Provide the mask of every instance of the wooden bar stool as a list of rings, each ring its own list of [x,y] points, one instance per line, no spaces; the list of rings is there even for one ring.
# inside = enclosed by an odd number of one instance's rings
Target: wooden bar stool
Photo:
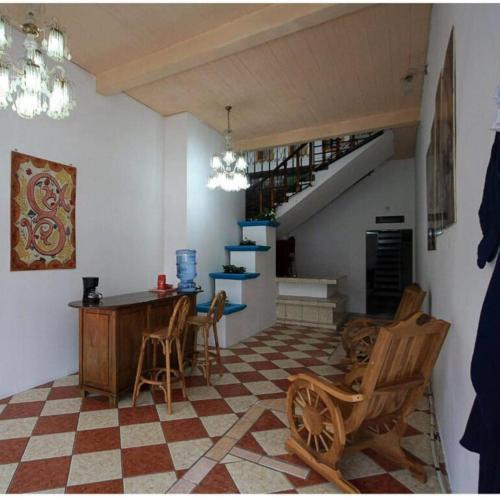
[[[223,371],[223,367],[221,359],[217,330],[217,323],[223,315],[226,298],[226,293],[221,291],[212,298],[209,310],[206,316],[195,315],[188,317],[187,324],[196,328],[196,338],[200,329],[203,334],[204,349],[202,353],[197,350],[192,352],[191,364],[193,368],[199,364],[202,368],[204,376],[208,385],[210,385],[210,372],[212,363],[217,363],[219,367],[219,371],[222,376]],[[215,352],[209,350],[209,339],[210,327],[213,331],[215,344]],[[197,346],[197,341],[194,345]]]
[[[190,306],[189,297],[183,296],[177,302],[174,308],[168,327],[152,329],[147,329],[142,332],[142,340],[132,400],[132,405],[135,406],[140,389],[143,384],[148,384],[154,387],[159,387],[164,391],[168,414],[172,414],[171,376],[174,375],[180,379],[183,395],[185,399],[187,397],[183,369],[183,359],[181,345],[181,339],[186,328],[186,323]],[[148,369],[143,369],[145,353],[148,343],[153,346],[152,367]],[[161,367],[157,366],[157,349],[159,343],[165,356],[165,367]],[[174,351],[174,344],[176,349],[178,364],[178,369],[172,368],[170,356]],[[164,373],[165,379],[160,380]]]

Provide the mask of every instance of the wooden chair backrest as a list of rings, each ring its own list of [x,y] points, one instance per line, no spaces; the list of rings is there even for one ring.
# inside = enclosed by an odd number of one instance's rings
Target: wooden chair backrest
[[[211,318],[214,323],[218,322],[221,318],[223,314],[226,300],[226,291],[219,291],[212,299],[209,310],[207,316]]]
[[[397,310],[394,317],[394,321],[400,321],[405,319],[416,312],[420,311],[424,300],[427,293],[417,284],[413,284],[405,288]]]
[[[167,338],[181,338],[185,330],[190,307],[190,302],[188,296],[182,296],[176,303],[171,317],[169,322],[168,329]]]
[[[425,313],[417,312],[405,320],[393,325],[380,328],[371,356],[361,379],[359,390],[365,397],[364,401],[355,405],[349,419],[351,428],[357,428],[362,425],[372,425],[377,422],[391,422],[396,419],[405,417],[412,412],[430,380],[431,373],[450,326],[447,322],[433,318]]]

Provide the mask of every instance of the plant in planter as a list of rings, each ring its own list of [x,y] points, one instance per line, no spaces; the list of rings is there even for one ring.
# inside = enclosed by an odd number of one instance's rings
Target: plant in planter
[[[242,274],[246,272],[246,268],[244,267],[240,267],[232,265],[222,265],[224,273],[233,274]]]
[[[259,213],[253,220],[267,220],[272,221],[276,220],[276,213],[275,209],[268,209],[264,211]]]
[[[245,237],[244,239],[240,241],[240,245],[243,246],[256,246],[256,242]]]

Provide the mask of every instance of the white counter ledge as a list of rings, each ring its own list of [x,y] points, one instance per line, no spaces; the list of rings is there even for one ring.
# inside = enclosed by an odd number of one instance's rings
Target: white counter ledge
[[[276,282],[278,286],[277,309],[277,320],[285,323],[308,326],[327,328],[335,331],[345,322],[347,297],[339,292],[339,284],[347,277],[342,275],[322,278],[314,277],[277,277]]]
[[[276,281],[278,285],[278,294],[286,296],[295,296],[321,298],[328,298],[338,292],[338,285],[346,276],[336,276],[334,277],[323,278],[307,277],[277,277]]]

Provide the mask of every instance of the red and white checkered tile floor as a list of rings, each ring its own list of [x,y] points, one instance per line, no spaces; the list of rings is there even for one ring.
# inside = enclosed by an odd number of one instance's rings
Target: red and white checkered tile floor
[[[161,391],[141,393],[138,407],[132,409],[130,398],[121,399],[118,408],[109,408],[107,399],[98,396],[81,399],[76,375],[65,377],[0,401],[0,493],[43,492],[90,493],[182,493],[292,493],[337,492],[336,488],[287,452],[283,446],[288,433],[284,402],[290,374],[307,371],[333,381],[343,373],[340,365],[334,365],[343,353],[337,352],[329,363],[328,358],[338,341],[331,333],[316,329],[277,325],[222,352],[225,372],[222,376],[213,375],[212,386],[207,387],[198,371],[187,377],[188,401],[184,401],[179,388],[174,389],[173,415],[167,415]],[[411,417],[407,434],[403,439],[405,448],[428,466],[428,483],[422,484],[374,452],[357,453],[342,461],[341,470],[363,492],[383,493],[440,492],[432,462],[429,434],[429,412],[424,400],[420,408]]]

